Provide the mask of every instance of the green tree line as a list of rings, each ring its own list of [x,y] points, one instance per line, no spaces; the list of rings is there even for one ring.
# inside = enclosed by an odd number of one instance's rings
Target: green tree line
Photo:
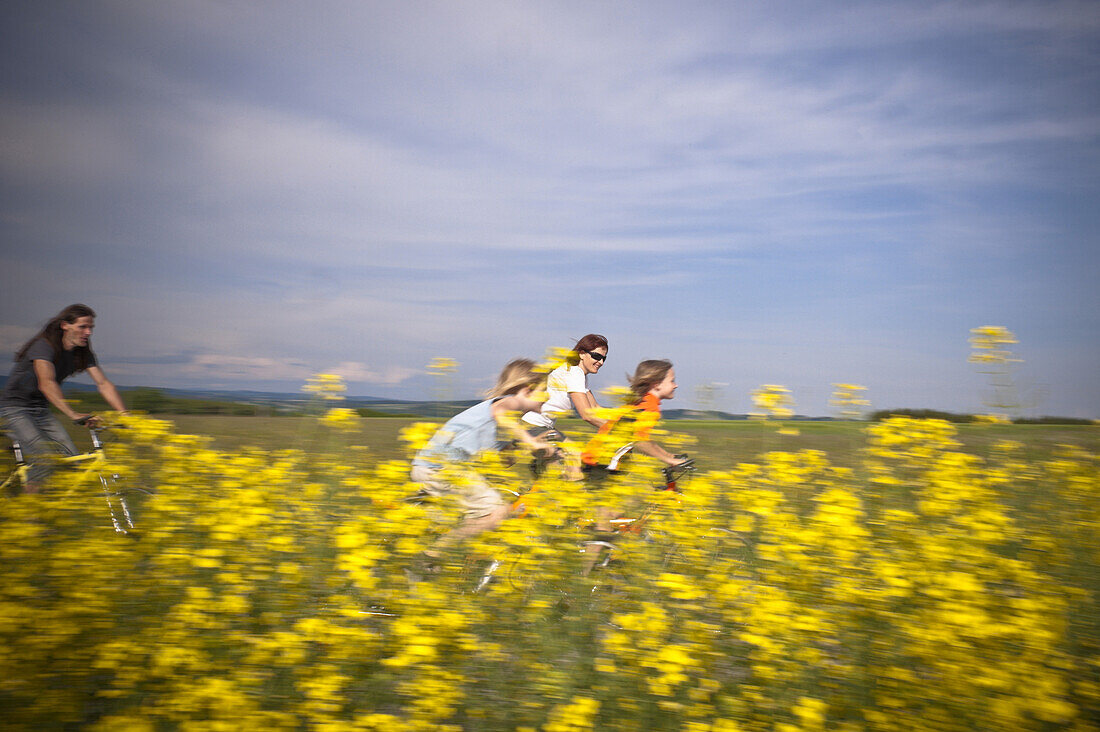
[[[298,416],[306,414],[308,410],[273,406],[274,405],[172,396],[159,389],[147,387],[126,390],[122,395],[129,409],[150,414],[194,414],[248,416]],[[73,395],[70,399],[81,410],[90,412],[105,411],[110,408],[98,392],[87,392]],[[361,417],[398,417],[411,418],[419,416],[411,413],[394,414],[360,406],[356,411]]]
[[[976,415],[964,413],[957,413],[928,409],[916,409],[904,408],[900,409],[877,410],[868,416],[871,421],[879,422],[895,416],[907,417],[921,419],[938,419],[959,424],[971,423],[978,420]],[[1054,416],[1044,416],[1040,417],[1021,417],[1011,420],[1016,424],[1052,424],[1085,425],[1092,424],[1092,420],[1078,418]]]

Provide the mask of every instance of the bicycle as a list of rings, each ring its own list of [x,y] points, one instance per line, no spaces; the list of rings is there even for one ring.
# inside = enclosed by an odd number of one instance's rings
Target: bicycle
[[[118,533],[133,536],[134,523],[124,494],[129,491],[139,491],[148,495],[148,491],[132,487],[122,491],[116,487],[121,477],[116,473],[106,473],[104,469],[107,458],[99,435],[100,429],[88,426],[92,445],[91,451],[71,456],[54,458],[55,462],[63,466],[77,466],[83,468],[77,479],[78,484],[90,479],[93,474],[103,489],[114,531]],[[0,494],[11,492],[21,493],[27,485],[30,465],[24,458],[21,446],[17,441],[12,441],[12,447],[16,465],[9,476],[0,486]],[[87,427],[88,416],[76,423]]]
[[[660,509],[660,503],[648,500],[636,516],[623,515],[610,519],[610,536],[597,535],[594,539],[582,542],[578,547],[578,552],[584,554],[596,550],[604,555],[588,569],[605,569],[612,561],[614,553],[618,551],[615,541],[628,535],[643,537],[647,534],[645,528],[651,519]],[[682,482],[695,471],[695,461],[686,455],[677,455],[683,462],[662,468],[663,482],[653,487],[655,491],[679,493]],[[613,462],[599,469],[587,471],[588,480],[603,480],[621,472],[633,445],[627,445],[616,453]],[[504,563],[502,559],[492,559],[476,584],[475,592],[479,592],[488,586]],[[517,571],[519,564],[513,564],[508,571],[508,582],[515,590],[529,590],[530,581]],[[512,506],[512,517],[521,517],[528,511],[525,497],[537,489],[521,494],[511,491],[516,498]]]
[[[659,509],[659,504],[652,502],[647,502],[638,516],[613,518],[609,521],[615,533],[621,535],[628,534],[643,535],[645,527],[649,520]],[[654,487],[657,490],[675,493],[680,493],[680,482],[690,476],[695,471],[695,461],[684,454],[675,456],[683,461],[680,463],[663,467],[664,484]],[[600,566],[606,566],[606,561]]]
[[[478,593],[486,587],[502,564],[499,560],[490,556],[467,555],[463,563],[462,578],[470,587],[469,592]],[[565,463],[565,452],[558,444],[565,441],[565,436],[556,430],[550,429],[539,434],[538,438],[550,443],[553,448],[535,453],[529,464],[530,476],[536,480],[543,475],[551,464]],[[514,467],[520,462],[521,444],[518,439],[498,441],[490,452],[499,460],[498,468],[509,469]],[[410,582],[416,583],[439,573],[439,560],[422,555],[416,561],[420,566],[407,567],[405,573]],[[423,507],[431,513],[437,497],[422,489],[416,493],[404,498],[405,502]],[[511,495],[517,499],[523,494],[503,485],[495,484],[495,488],[502,493]],[[494,469],[481,476],[493,483],[497,483]]]
[[[614,569],[628,565],[618,561],[620,549],[617,542],[628,537],[656,543],[662,542],[649,536],[649,526],[656,513],[670,506],[667,499],[646,501],[638,512],[616,516],[611,523],[613,536],[608,542],[586,541],[577,544],[577,557],[598,547],[606,552],[591,576],[581,571],[563,574],[555,581],[525,563],[517,556],[510,560],[506,552],[498,554],[468,554],[459,565],[449,581],[458,583],[465,593],[486,596],[489,587],[503,581],[522,595],[548,593],[559,596],[552,608],[558,617],[616,603],[630,594],[631,581]],[[528,496],[543,491],[537,479],[551,466],[566,454],[560,450],[557,455],[545,456],[530,468],[536,480],[532,485],[517,490],[497,484],[497,489],[514,497],[512,519],[521,518],[528,510]],[[661,481],[652,487],[655,492],[679,493],[695,468],[694,460],[685,455],[677,455],[683,460],[676,465],[663,468]],[[415,563],[404,571],[411,585],[439,579],[442,565],[425,566]],[[373,604],[359,613],[363,615],[383,619],[395,617],[396,613],[383,604]],[[435,499],[420,492],[405,498],[406,502],[429,508]],[[629,446],[619,456],[616,465],[623,474]],[[504,465],[516,467],[517,460],[508,460],[506,449]],[[675,545],[666,549],[670,556],[675,550]],[[500,447],[507,448],[509,444],[501,443]]]

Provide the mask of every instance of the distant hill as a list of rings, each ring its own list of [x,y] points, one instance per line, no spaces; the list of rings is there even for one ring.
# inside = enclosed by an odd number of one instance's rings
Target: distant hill
[[[312,398],[303,392],[267,392],[251,390],[205,390],[134,386],[120,388],[129,407],[154,414],[178,414],[197,413],[246,415],[269,414],[274,416],[300,414],[306,410]],[[346,396],[338,405],[358,410],[365,416],[415,416],[429,418],[451,417],[479,400],[459,400],[443,402],[389,399],[366,396]],[[663,410],[663,416],[670,420],[710,420],[721,421],[749,419],[749,415],[685,409]],[[107,408],[93,385],[70,382],[65,384],[65,390],[71,399],[81,402],[88,410],[101,410]],[[793,420],[827,420],[831,418],[796,415]]]
[[[127,405],[134,409],[154,414],[186,414],[190,413],[273,416],[302,414],[310,408],[312,397],[300,392],[266,392],[250,390],[201,390],[143,387],[118,387]],[[349,396],[331,405],[358,410],[364,416],[413,416],[431,418],[448,417],[476,403],[476,400],[441,402],[385,399],[373,397]],[[69,383],[64,386],[68,396],[90,410],[101,410],[107,408],[93,385],[78,383]]]
[[[212,390],[151,387],[118,387],[130,407],[154,414],[180,414],[195,413],[279,416],[301,414],[307,411],[312,398],[303,392],[267,392],[251,390]],[[349,396],[333,404],[358,410],[362,416],[410,416],[437,419],[449,417],[475,404],[479,400],[460,400],[443,402],[390,399],[366,396]],[[962,423],[975,421],[974,415],[953,413],[935,410],[907,409],[880,410],[867,416],[870,421],[878,421],[893,416],[942,419]],[[750,415],[686,409],[666,409],[662,413],[667,420],[702,420],[727,421],[748,420]],[[64,387],[69,398],[79,402],[88,410],[103,410],[107,407],[92,384],[68,382]],[[1021,424],[1096,424],[1093,420],[1051,416],[1037,417],[1021,417],[1012,421]],[[795,421],[833,421],[832,417],[796,415],[789,419]],[[1,387],[7,377],[2,374],[0,381]]]
[[[662,417],[671,420],[713,420],[718,421],[747,420],[752,417],[747,414],[735,414],[719,411],[704,411],[685,409],[662,410]],[[789,419],[796,421],[833,421],[832,417],[814,417],[802,415],[795,415]]]
[[[283,415],[299,414],[306,410],[312,398],[302,392],[266,392],[250,390],[202,390],[144,387],[118,387],[128,405],[135,409],[155,414],[162,413],[260,414]],[[475,404],[479,400],[460,400],[444,402],[388,399],[365,396],[347,396],[342,400],[332,404],[359,410],[364,416],[415,416],[429,418],[449,417]],[[78,383],[69,383],[64,386],[69,397],[94,410],[106,408],[93,385]],[[701,412],[696,410],[674,409],[663,412],[667,419],[745,420],[748,416],[717,411]]]

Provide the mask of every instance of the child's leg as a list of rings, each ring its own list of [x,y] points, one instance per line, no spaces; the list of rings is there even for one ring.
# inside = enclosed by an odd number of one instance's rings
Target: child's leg
[[[595,566],[605,551],[611,550],[606,546],[613,543],[614,531],[610,521],[614,516],[616,512],[609,507],[598,507],[597,512],[597,519],[593,538],[583,544],[584,557],[581,572],[582,576],[587,576]]]
[[[507,517],[509,510],[507,505],[502,502],[500,506],[494,507],[490,513],[475,517],[467,517],[453,530],[439,539],[432,548],[446,548],[479,534],[497,527]]]
[[[436,542],[436,546],[448,547],[496,527],[508,516],[510,508],[501,495],[480,476],[470,471],[464,477],[464,484],[461,488],[461,500],[465,508],[465,515],[460,525]]]
[[[421,484],[425,493],[437,496],[458,494],[465,509],[464,517],[458,526],[438,539],[425,553],[430,557],[437,557],[445,550],[465,540],[498,526],[509,514],[509,506],[497,491],[490,486],[482,477],[471,471],[464,473],[461,486],[442,480],[438,477],[439,468],[424,466],[414,466],[410,476],[413,481]]]
[[[596,519],[592,529],[594,535],[591,540],[584,542],[583,547],[584,555],[581,572],[583,576],[587,576],[608,549],[606,545],[612,543],[614,536],[614,529],[611,521],[618,512],[615,507],[607,505],[596,505],[595,514]],[[589,491],[600,493],[613,478],[613,473],[602,466],[590,466],[587,471]]]

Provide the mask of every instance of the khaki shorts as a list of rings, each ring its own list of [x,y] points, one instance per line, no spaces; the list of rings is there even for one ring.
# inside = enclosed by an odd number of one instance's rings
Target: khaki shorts
[[[413,465],[410,474],[411,481],[421,485],[424,493],[434,496],[457,496],[465,511],[465,517],[471,519],[488,516],[507,504],[499,493],[486,482],[484,478],[471,470],[460,470],[462,486],[441,479],[438,475],[441,469],[435,466]]]

